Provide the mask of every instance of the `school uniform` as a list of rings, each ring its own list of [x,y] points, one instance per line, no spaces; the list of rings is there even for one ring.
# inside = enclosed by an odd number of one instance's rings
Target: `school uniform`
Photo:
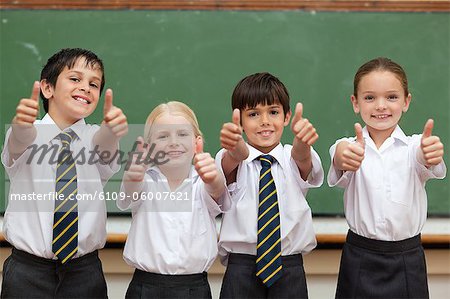
[[[365,157],[357,172],[336,170],[332,162],[328,175],[328,183],[331,187],[336,186],[344,188],[344,206],[345,216],[350,229],[343,250],[336,294],[336,298],[429,298],[425,258],[419,235],[426,221],[427,211],[427,197],[425,189],[426,181],[433,178],[445,178],[446,168],[444,163],[427,168],[417,161],[417,151],[420,150],[421,135],[406,136],[398,125],[390,137],[377,149],[366,128],[362,129],[365,143]],[[355,138],[341,138],[330,149],[331,160],[333,160],[337,144],[342,141],[355,142]]]
[[[9,162],[8,143],[11,128],[7,131],[1,159],[9,178],[9,201],[4,215],[3,232],[6,239],[13,247],[11,256],[7,258],[3,267],[2,298],[15,297],[96,297],[103,298],[107,296],[106,284],[97,250],[103,247],[106,241],[106,210],[105,203],[97,197],[90,200],[78,200],[78,251],[63,265],[52,250],[55,200],[50,194],[55,191],[56,171],[57,166],[51,153],[33,155],[30,147],[16,160]],[[78,195],[84,196],[102,193],[105,182],[121,167],[117,163],[105,164],[77,160],[76,166]],[[85,157],[93,150],[92,139],[100,126],[88,125],[81,119],[69,128],[76,134],[69,148],[73,151],[73,156]],[[40,146],[61,146],[61,140],[54,138],[62,132],[47,113],[43,119],[35,121],[37,135],[33,144]],[[29,196],[29,200],[18,200],[13,198],[17,196]]]
[[[211,298],[211,293],[207,278],[207,271],[212,265],[217,255],[217,237],[215,217],[222,212],[221,208],[211,196],[207,193],[203,182],[193,167],[188,178],[175,190],[171,192],[167,179],[157,167],[151,167],[145,174],[143,189],[138,197],[132,194],[120,198],[116,204],[121,210],[132,209],[132,223],[125,246],[123,255],[125,262],[136,269],[126,294],[126,298]],[[125,191],[122,184],[121,190]]]
[[[236,181],[228,186],[231,196],[231,207],[223,216],[219,240],[219,255],[223,264],[227,266],[220,297],[225,298],[307,298],[307,292],[306,281],[303,266],[302,255],[311,251],[316,245],[315,234],[313,228],[311,211],[305,197],[309,188],[318,187],[323,183],[323,172],[320,159],[317,153],[312,149],[311,154],[313,167],[307,180],[302,179],[298,168],[295,162],[291,157],[292,146],[279,144],[269,154],[273,159],[271,172],[278,196],[279,223],[281,242],[281,277],[268,288],[257,275],[256,263],[258,232],[259,182],[262,163],[258,158],[264,154],[248,144],[249,154],[248,158],[240,163],[238,167]],[[216,164],[221,167],[221,162],[225,150],[223,149],[216,155]]]

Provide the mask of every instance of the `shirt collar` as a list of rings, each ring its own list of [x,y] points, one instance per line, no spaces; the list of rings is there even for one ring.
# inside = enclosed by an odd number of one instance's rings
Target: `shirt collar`
[[[157,166],[153,166],[148,169],[147,169],[146,173],[147,173],[151,176],[159,176],[159,178],[162,178],[167,179],[161,171]],[[192,166],[190,172],[190,178],[192,181],[196,181],[199,176],[197,172],[194,167],[195,166]]]
[[[391,137],[404,143],[405,145],[408,142],[407,137],[400,127],[397,124],[396,127],[392,133],[390,137]],[[363,138],[366,139],[371,139],[371,138],[367,129],[367,127],[366,125],[363,129]]]
[[[407,144],[407,137],[400,127],[397,125],[395,129],[391,135],[391,137],[396,138],[394,139],[399,140],[406,144]]]
[[[62,132],[62,130],[57,126],[55,122],[49,114],[47,113],[42,119],[39,123],[41,125],[45,125],[45,135],[47,139],[47,143],[48,142],[52,140]],[[82,135],[81,133],[86,123],[84,119],[80,119],[69,127],[64,130],[70,129],[69,128],[73,130],[80,140]]]
[[[283,156],[284,156],[283,146],[280,142],[277,146],[268,153],[267,154],[272,156],[278,163],[283,168],[285,168]],[[246,163],[250,163],[252,162],[260,156],[262,155],[266,155],[266,154],[260,151],[249,144],[247,142],[247,144],[249,151],[249,155],[245,161]]]

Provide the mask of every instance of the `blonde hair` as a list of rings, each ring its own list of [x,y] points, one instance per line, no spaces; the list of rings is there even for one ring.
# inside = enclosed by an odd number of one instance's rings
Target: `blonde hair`
[[[194,131],[195,137],[199,136],[204,137],[200,130],[199,125],[197,119],[193,110],[183,103],[178,101],[169,101],[169,102],[161,104],[154,108],[147,118],[146,122],[144,135],[147,141],[148,141],[151,129],[151,127],[156,120],[164,114],[171,114],[171,115],[184,117],[192,126]]]

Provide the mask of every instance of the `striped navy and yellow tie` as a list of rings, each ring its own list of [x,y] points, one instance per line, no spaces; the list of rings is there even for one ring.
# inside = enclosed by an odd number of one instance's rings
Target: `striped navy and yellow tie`
[[[77,174],[74,160],[70,148],[70,144],[75,136],[75,132],[69,129],[68,131],[60,133],[56,138],[60,139],[62,143],[62,147],[58,155],[58,162],[56,172],[56,191],[57,197],[55,201],[54,218],[53,233],[52,250],[62,264],[66,263],[69,259],[75,255],[78,250],[78,204],[76,199],[77,191]]]
[[[274,160],[272,156],[268,155],[263,155],[259,157],[262,167],[260,174],[259,187],[258,227],[257,246],[257,256],[256,267],[257,275],[268,288],[282,276],[281,247],[280,221],[276,187],[271,172],[271,166]]]

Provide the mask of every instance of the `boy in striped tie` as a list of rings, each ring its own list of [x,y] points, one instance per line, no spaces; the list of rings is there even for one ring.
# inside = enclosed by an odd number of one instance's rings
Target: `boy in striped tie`
[[[232,97],[232,122],[224,124],[221,133],[221,142],[223,149],[216,155],[216,163],[222,168],[231,194],[232,208],[223,217],[219,243],[219,255],[227,267],[222,286],[220,298],[307,298],[307,289],[302,257],[316,246],[315,234],[313,230],[311,212],[305,198],[308,188],[319,187],[323,180],[323,172],[319,156],[311,147],[318,138],[316,131],[312,124],[302,116],[303,108],[301,103],[297,103],[291,126],[294,136],[293,145],[284,145],[280,143],[284,127],[289,124],[291,116],[288,92],[279,79],[268,73],[257,73],[242,79],[235,88]],[[247,136],[247,143],[242,136],[242,132]]]
[[[13,248],[12,253],[4,262],[1,298],[107,298],[107,289],[98,252],[106,242],[106,208],[103,200],[86,196],[101,193],[106,182],[120,167],[116,161],[98,153],[116,153],[120,139],[129,129],[124,113],[112,104],[112,91],[108,89],[105,96],[103,123],[102,127],[86,124],[84,118],[92,114],[96,108],[105,83],[103,63],[95,54],[87,50],[75,48],[62,50],[52,56],[42,70],[40,82],[34,82],[31,96],[20,101],[11,127],[7,133],[1,158],[10,180],[9,200],[4,219],[4,235]],[[39,93],[46,113],[42,120],[37,120],[39,105]],[[26,194],[29,200],[24,203],[11,200],[16,194]],[[87,152],[95,154],[95,159],[86,159]],[[42,148],[40,155],[35,152],[33,145]],[[84,196],[94,200],[82,200]]]

